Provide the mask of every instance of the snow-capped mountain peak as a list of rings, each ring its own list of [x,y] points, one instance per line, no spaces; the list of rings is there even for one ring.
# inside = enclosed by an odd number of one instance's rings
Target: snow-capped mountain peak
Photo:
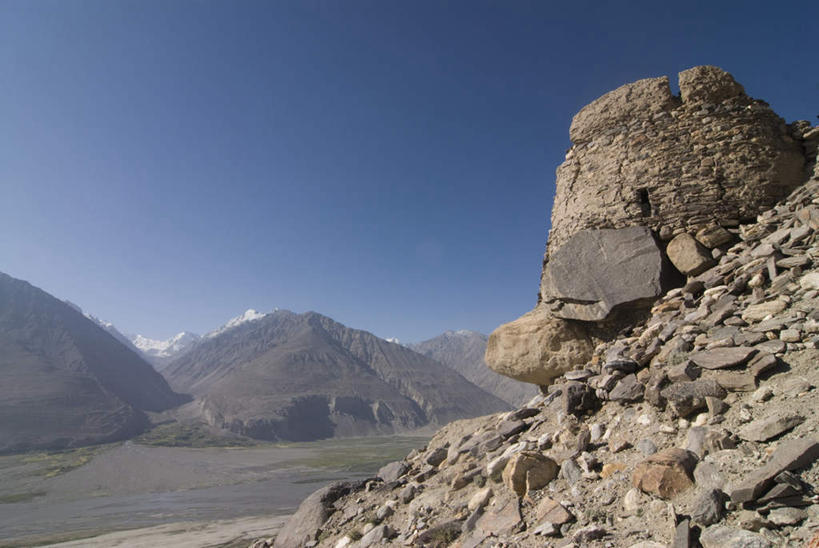
[[[168,339],[164,340],[151,339],[138,334],[132,338],[132,343],[145,354],[152,357],[167,358],[174,356],[187,349],[201,338],[198,335],[188,332],[183,331]]]
[[[253,309],[248,309],[242,314],[231,319],[219,328],[206,334],[203,338],[211,338],[221,334],[228,330],[249,322],[256,321],[268,315],[265,313],[261,313]]]

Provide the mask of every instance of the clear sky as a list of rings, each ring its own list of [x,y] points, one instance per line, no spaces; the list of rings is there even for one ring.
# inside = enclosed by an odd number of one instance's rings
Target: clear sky
[[[181,330],[206,332],[247,308],[315,310],[353,327],[406,341],[426,339],[448,329],[491,330],[535,305],[556,169],[568,146],[568,127],[574,112],[603,93],[638,78],[671,75],[697,64],[715,64],[733,73],[749,94],[767,101],[783,118],[818,120],[819,84],[816,38],[819,2],[694,2],[342,1],[0,0],[0,271],[28,281],[132,333],[163,339]]]

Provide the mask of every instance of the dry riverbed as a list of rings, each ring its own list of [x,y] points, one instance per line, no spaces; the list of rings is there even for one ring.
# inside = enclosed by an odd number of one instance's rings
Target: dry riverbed
[[[397,459],[426,442],[426,437],[395,436],[292,444],[270,444],[237,448],[216,448],[154,447],[131,442],[58,453],[38,453],[0,456],[0,547],[49,545],[78,546],[228,546],[237,540],[275,534],[284,516],[290,514],[304,497],[324,483],[340,479],[367,477],[385,463]]]

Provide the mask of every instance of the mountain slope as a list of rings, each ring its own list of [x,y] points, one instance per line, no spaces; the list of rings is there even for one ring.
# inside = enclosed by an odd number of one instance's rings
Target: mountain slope
[[[24,281],[0,273],[0,376],[4,380],[0,385],[0,452],[40,448],[61,448],[125,438],[141,431],[148,422],[143,411],[161,411],[184,402],[186,398],[172,391],[162,377],[136,353],[115,339],[102,328],[69,305]]]
[[[411,349],[445,365],[453,369],[465,377],[469,381],[513,406],[521,405],[537,394],[538,390],[536,386],[518,381],[498,374],[488,368],[484,360],[488,337],[483,334],[466,330],[448,331],[432,339],[408,345]]]
[[[160,371],[172,361],[192,348],[202,338],[197,335],[189,332],[183,331],[168,339],[164,340],[151,339],[138,334],[131,339],[130,344],[138,349],[142,355]]]
[[[457,373],[404,347],[382,340],[367,332],[351,329],[317,313],[296,314],[281,309],[255,321],[240,325],[202,342],[194,349],[169,365],[163,373],[174,388],[199,396],[195,404],[210,423],[261,439],[304,440],[402,431],[430,424],[443,424],[457,418],[480,415],[507,408],[506,404],[473,385]]]

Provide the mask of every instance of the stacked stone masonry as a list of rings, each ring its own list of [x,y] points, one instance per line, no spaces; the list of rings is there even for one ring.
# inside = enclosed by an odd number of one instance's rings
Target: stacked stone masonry
[[[732,76],[716,67],[702,66],[687,70],[679,74],[680,98],[672,95],[667,77],[647,79],[623,86],[603,96],[584,108],[574,118],[569,132],[573,143],[564,163],[557,169],[556,193],[546,258],[573,234],[585,228],[619,228],[638,225],[647,226],[666,240],[684,231],[693,233],[712,222],[726,227],[749,221],[781,199],[804,180],[805,153],[797,135],[764,102],[750,98]]]

